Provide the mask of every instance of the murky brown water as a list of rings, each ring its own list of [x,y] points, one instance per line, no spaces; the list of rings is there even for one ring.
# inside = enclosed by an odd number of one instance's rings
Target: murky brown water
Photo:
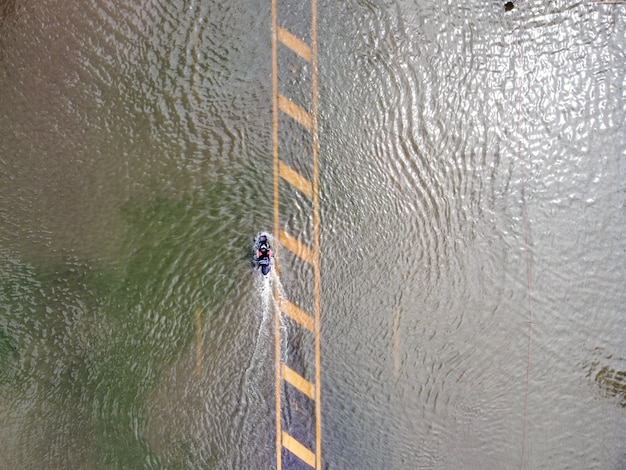
[[[626,278],[626,140],[625,136],[626,30],[624,6],[573,2],[520,1],[508,12],[501,1],[467,2],[411,1],[318,3],[322,289],[322,349],[323,463],[329,468],[535,468],[623,469],[626,465]],[[2,3],[0,26],[0,440],[0,468],[271,468],[274,461],[274,381],[269,289],[253,276],[248,259],[251,238],[272,221],[270,5],[266,2],[110,1],[25,0]],[[282,1],[281,9],[299,16],[298,6]]]

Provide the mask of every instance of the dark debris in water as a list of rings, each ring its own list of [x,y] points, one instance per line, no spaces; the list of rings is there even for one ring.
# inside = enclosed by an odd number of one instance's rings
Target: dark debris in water
[[[509,1],[504,4],[504,10],[507,12],[513,10],[515,5],[514,4],[512,1]]]
[[[622,408],[626,408],[626,371],[619,370],[608,366],[601,366],[597,363],[594,363],[590,369],[588,376],[592,376],[601,389],[610,397],[618,399],[619,404]]]

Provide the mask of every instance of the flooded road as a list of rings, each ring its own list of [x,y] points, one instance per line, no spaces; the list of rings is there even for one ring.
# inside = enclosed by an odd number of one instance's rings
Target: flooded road
[[[317,4],[320,170],[322,463],[328,469],[626,468],[626,138],[623,131],[626,117],[626,6],[579,2],[517,1],[511,10],[503,1],[322,2]],[[253,236],[273,227],[271,11],[269,2],[147,0],[131,5],[120,0],[8,2],[0,21],[0,425],[0,468],[274,468],[275,460],[273,305],[271,282],[257,277],[249,262]],[[285,19],[304,17],[303,3],[278,2]],[[305,283],[307,274],[285,263],[280,276]],[[295,232],[309,223],[305,206],[288,223]],[[306,89],[306,73],[293,66],[291,87]],[[311,33],[305,28],[292,33],[307,42]]]

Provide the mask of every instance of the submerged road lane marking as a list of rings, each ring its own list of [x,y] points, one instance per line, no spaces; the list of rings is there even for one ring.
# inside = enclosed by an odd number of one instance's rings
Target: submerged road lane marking
[[[195,314],[196,338],[196,347],[195,356],[196,370],[196,374],[199,378],[202,374],[202,324],[201,307],[197,306]]]
[[[311,114],[306,111],[302,108],[284,96],[278,94],[278,105],[280,110],[302,125],[304,127],[310,130],[312,127],[312,119]]]
[[[302,57],[305,61],[310,62],[311,60],[311,48],[306,44],[295,36],[285,29],[279,26],[277,32],[278,30],[278,40],[286,46]]]
[[[312,199],[313,195],[312,183],[296,171],[280,160],[279,165],[279,173],[282,178],[296,188],[301,192],[307,196]]]
[[[278,70],[277,47],[277,0],[271,0],[271,25],[272,32],[271,36],[272,58],[272,120],[273,160],[273,187],[274,209],[274,234],[278,234],[279,228],[279,168],[278,117],[279,113],[278,94]],[[281,346],[280,345],[280,312],[278,303],[274,301],[274,323],[275,387],[275,407],[276,453],[276,470],[282,470],[282,457],[281,392],[281,372],[279,367]],[[279,264],[276,256],[274,262],[275,275],[279,276]],[[274,298],[279,299],[278,283],[274,283]]]
[[[311,249],[302,243],[297,239],[281,229],[280,234],[280,242],[283,246],[309,264],[313,264],[313,253]]]
[[[283,431],[282,435],[282,439],[284,447],[300,459],[311,467],[315,468],[316,463],[316,459],[315,454],[287,433]]]
[[[313,242],[314,298],[314,314],[315,368],[315,421],[316,443],[315,453],[316,459],[315,466],[317,470],[322,470],[321,409],[321,310],[320,298],[321,294],[320,251],[320,227],[319,178],[319,140],[318,117],[318,78],[317,55],[317,5],[316,0],[311,0],[311,46],[312,56],[311,60],[312,66],[312,105],[311,114],[312,118],[313,162]]]
[[[276,470],[282,470],[283,450],[288,451],[316,470],[322,470],[321,441],[321,398],[320,319],[320,237],[319,196],[319,143],[318,124],[317,13],[316,0],[311,0],[311,44],[307,45],[291,33],[288,28],[278,25],[277,15],[277,0],[271,0],[272,43],[273,143],[274,190],[274,235],[278,241],[276,261],[280,259],[280,247],[284,247],[310,266],[313,272],[313,312],[309,315],[291,302],[281,297],[277,283],[274,287],[275,309],[274,335],[275,341],[276,444]],[[278,92],[278,42],[295,52],[297,56],[311,64],[311,108],[309,112]],[[302,139],[311,141],[313,175],[311,181],[279,159],[279,116],[283,113],[302,126]],[[279,202],[281,178],[312,200],[311,216],[313,236],[292,235],[281,229],[280,218],[281,208]],[[282,313],[296,322],[288,329],[301,327],[307,330],[301,332],[313,335],[315,351],[314,364],[303,364],[305,372],[313,366],[315,381],[310,382],[284,364],[281,356],[283,340],[288,340],[290,333],[281,320]],[[299,414],[298,420],[306,421],[288,424],[283,423],[282,402],[283,384],[289,384],[314,401],[314,416]],[[291,425],[307,428],[307,420],[314,431],[315,451],[311,451],[288,432]],[[299,238],[311,239],[310,246],[299,241]],[[278,277],[279,271],[277,262],[274,270]],[[286,352],[298,355],[298,349]],[[289,132],[299,132],[290,126]],[[296,21],[307,19],[296,17]],[[289,427],[283,431],[283,425]],[[298,158],[306,157],[300,154]]]
[[[283,379],[287,382],[293,386],[309,398],[314,399],[314,385],[283,363],[281,369]]]
[[[293,320],[311,332],[313,332],[314,328],[313,321],[315,320],[311,316],[295,305],[287,300],[288,299],[281,298],[279,302],[279,306],[281,311]]]
[[[397,379],[400,375],[401,367],[400,342],[400,310],[398,306],[394,306],[393,325],[392,335],[393,339],[393,347],[394,369],[394,374]]]

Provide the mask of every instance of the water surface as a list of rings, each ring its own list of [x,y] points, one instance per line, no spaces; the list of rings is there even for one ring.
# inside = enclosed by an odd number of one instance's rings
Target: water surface
[[[322,286],[322,459],[329,468],[533,468],[622,469],[626,464],[626,297],[624,293],[626,258],[625,24],[622,6],[560,1],[519,1],[509,13],[501,2],[322,2],[318,5]],[[142,1],[134,5],[114,0],[15,2],[0,24],[0,468],[271,468],[274,463],[274,372],[270,290],[253,274],[248,257],[253,236],[272,225],[270,5],[265,2]],[[307,211],[290,216],[290,231],[305,227]],[[282,1],[287,16],[301,14]],[[306,275],[294,267],[291,278]]]

